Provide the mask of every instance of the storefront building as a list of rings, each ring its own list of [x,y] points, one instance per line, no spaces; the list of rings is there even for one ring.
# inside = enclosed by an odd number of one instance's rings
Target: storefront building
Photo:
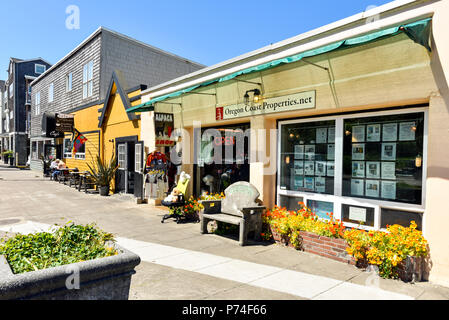
[[[278,204],[294,210],[301,200],[322,217],[330,211],[348,226],[378,230],[395,223],[408,226],[414,219],[429,241],[431,260],[430,281],[449,286],[449,253],[445,227],[449,224],[446,200],[449,188],[449,168],[446,160],[449,155],[449,92],[447,82],[449,78],[449,46],[445,40],[449,10],[449,3],[442,1],[396,1],[366,12],[171,81],[144,91],[142,95],[142,104],[129,111],[142,111],[142,138],[150,151],[154,149],[153,112],[174,112],[176,127],[185,129],[188,134],[183,140],[183,169],[195,177],[188,191],[192,194],[223,188],[223,174],[228,171],[233,179],[249,180],[261,192],[261,199],[268,208]],[[248,143],[238,153],[236,149],[225,167],[206,165],[205,157],[213,157],[207,149],[207,144],[221,141],[218,133],[198,144],[194,134],[212,128],[222,132],[237,130],[240,134],[252,129],[242,137]],[[244,166],[247,158],[249,167],[247,176],[234,168]],[[221,143],[233,145],[235,141],[223,135]]]
[[[69,168],[76,168],[81,171],[90,171],[88,164],[92,167],[96,167],[97,155],[107,164],[116,154],[119,167],[111,186],[111,192],[134,194],[140,198],[142,194],[142,171],[144,164],[144,154],[143,144],[140,140],[140,114],[127,114],[126,110],[141,103],[141,92],[146,86],[139,86],[126,90],[122,87],[119,73],[113,72],[110,83],[104,103],[94,105],[69,113],[74,116],[74,128],[88,139],[83,146],[76,154],[72,155],[72,147],[73,133],[66,133],[61,143],[63,147],[63,160]]]

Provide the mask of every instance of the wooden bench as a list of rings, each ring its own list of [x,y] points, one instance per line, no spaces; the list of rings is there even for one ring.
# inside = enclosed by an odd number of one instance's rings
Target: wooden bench
[[[249,233],[253,231],[255,240],[260,240],[260,234],[262,230],[262,215],[266,207],[258,205],[256,201],[260,195],[256,188],[248,182],[237,182],[228,187],[225,191],[225,199],[217,201],[216,200],[210,201],[215,203],[214,210],[205,210],[202,215],[201,224],[201,234],[208,234],[207,226],[209,221],[216,221],[240,226],[239,227],[239,244],[242,246],[246,245]],[[203,201],[206,207],[211,207],[206,203],[209,201]],[[208,213],[214,211],[217,213]],[[217,211],[217,205],[219,206]]]

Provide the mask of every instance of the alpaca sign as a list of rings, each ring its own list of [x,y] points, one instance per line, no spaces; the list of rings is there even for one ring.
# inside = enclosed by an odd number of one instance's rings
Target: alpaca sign
[[[155,113],[154,115],[155,127],[155,131],[156,147],[170,147],[174,146],[175,141],[171,139],[172,132],[174,131],[174,115],[171,113]]]

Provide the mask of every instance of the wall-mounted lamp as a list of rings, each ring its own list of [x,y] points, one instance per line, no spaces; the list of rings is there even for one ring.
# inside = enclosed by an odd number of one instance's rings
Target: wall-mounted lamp
[[[254,90],[250,90],[246,91],[245,95],[244,96],[244,103],[249,105],[250,99],[249,93],[252,92],[254,93],[253,98],[254,103],[257,103],[262,99],[261,92],[259,89],[252,89]]]
[[[286,164],[290,164],[290,156],[286,156],[285,158],[285,162]]]
[[[351,135],[351,131],[347,130],[345,132],[346,137],[347,136]]]
[[[419,168],[422,166],[422,156],[420,155],[418,155],[415,160],[415,165],[418,169]]]

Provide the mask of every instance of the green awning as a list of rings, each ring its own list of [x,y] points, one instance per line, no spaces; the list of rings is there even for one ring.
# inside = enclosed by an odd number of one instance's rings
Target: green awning
[[[429,40],[430,36],[431,18],[430,18],[407,24],[401,25],[374,32],[361,36],[337,42],[311,50],[307,51],[288,57],[279,59],[256,66],[241,70],[223,77],[196,85],[189,88],[178,91],[158,97],[140,105],[128,109],[127,112],[145,112],[154,110],[154,104],[171,98],[175,98],[192,91],[198,88],[207,86],[214,83],[219,83],[231,80],[239,76],[270,69],[283,64],[287,64],[299,61],[304,58],[311,57],[344,48],[352,47],[374,41],[387,36],[393,36],[403,32],[411,38],[415,42],[424,46],[427,50],[431,51]]]

